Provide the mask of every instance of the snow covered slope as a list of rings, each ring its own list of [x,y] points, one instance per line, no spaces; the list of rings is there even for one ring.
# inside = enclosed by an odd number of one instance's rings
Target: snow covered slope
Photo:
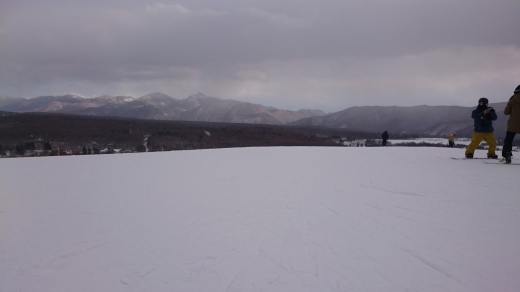
[[[512,165],[489,165],[480,160],[452,160],[451,156],[463,156],[462,149],[389,147],[385,148],[296,148],[246,148],[136,154],[6,159],[0,160],[0,291],[457,291],[520,291],[520,167]],[[476,157],[485,157],[485,151],[477,151]]]

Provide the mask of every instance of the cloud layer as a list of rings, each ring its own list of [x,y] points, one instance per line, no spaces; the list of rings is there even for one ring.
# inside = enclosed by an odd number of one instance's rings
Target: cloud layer
[[[7,0],[0,5],[0,95],[33,97],[38,95],[74,92],[92,96],[111,94],[140,96],[157,90],[181,98],[197,92],[291,109],[312,108],[334,111],[357,105],[473,105],[480,96],[489,96],[491,100],[506,101],[520,81],[520,41],[518,37],[520,2],[516,0],[486,1],[482,0],[440,1],[431,2],[406,0],[376,1],[342,1],[336,0],[304,1],[241,1],[237,0],[147,1],[17,1]]]

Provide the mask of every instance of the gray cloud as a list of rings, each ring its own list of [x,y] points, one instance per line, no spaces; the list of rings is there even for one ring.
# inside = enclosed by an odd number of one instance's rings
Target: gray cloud
[[[356,105],[390,105],[445,104],[472,105],[479,96],[489,96],[505,102],[520,81],[520,41],[518,37],[520,2],[516,0],[413,1],[409,0],[373,1],[291,1],[275,0],[241,1],[237,0],[145,1],[122,0],[110,1],[17,1],[5,0],[0,5],[0,94],[28,97],[73,91],[86,95],[123,94],[138,96],[154,91],[160,91],[182,98],[196,92],[293,109],[313,107],[333,111]]]

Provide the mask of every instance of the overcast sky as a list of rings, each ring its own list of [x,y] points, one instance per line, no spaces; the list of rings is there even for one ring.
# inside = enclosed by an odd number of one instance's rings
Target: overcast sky
[[[174,1],[100,0],[0,0],[0,95],[23,97],[76,93],[90,97],[105,95],[127,95],[138,97],[154,92],[162,92],[179,99],[200,92],[212,96],[239,100],[287,109],[314,108],[332,112],[353,106],[372,105],[475,105],[481,96],[489,97],[491,103],[507,101],[520,81],[520,0],[437,0],[433,1],[389,0],[181,0]]]

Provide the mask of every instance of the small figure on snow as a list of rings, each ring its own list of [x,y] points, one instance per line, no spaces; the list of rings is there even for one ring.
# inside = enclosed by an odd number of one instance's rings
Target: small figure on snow
[[[499,157],[495,154],[496,146],[496,140],[494,134],[493,121],[497,120],[497,116],[494,109],[492,107],[488,107],[488,99],[484,97],[479,99],[477,108],[472,111],[472,116],[471,116],[474,120],[474,130],[473,135],[471,141],[466,150],[465,153],[466,158],[473,158],[474,151],[479,145],[482,140],[486,141],[489,147],[488,148],[487,157],[494,159]]]
[[[508,120],[507,127],[506,135],[503,146],[502,155],[504,158],[506,163],[511,163],[512,151],[512,144],[516,133],[520,133],[520,85],[515,88],[514,94],[509,100],[504,110],[504,114],[510,116]]]
[[[448,147],[454,148],[452,147],[454,147],[454,143],[455,135],[454,133],[451,133],[449,137],[449,142]]]
[[[385,130],[382,135],[382,146],[386,146],[387,144],[387,140],[389,139],[389,135],[387,131],[388,130]]]

